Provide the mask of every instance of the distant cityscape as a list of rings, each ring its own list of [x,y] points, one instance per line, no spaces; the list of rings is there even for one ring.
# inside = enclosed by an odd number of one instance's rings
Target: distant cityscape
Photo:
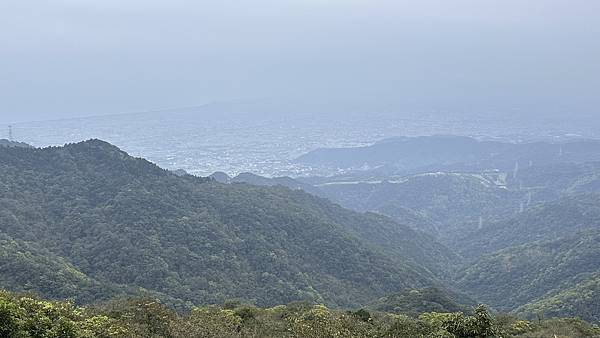
[[[206,176],[216,171],[222,171],[230,175],[236,175],[242,172],[250,172],[267,177],[284,176],[298,177],[303,176],[336,174],[293,163],[293,159],[311,150],[324,147],[352,147],[370,144],[388,137],[448,134],[482,137],[481,135],[510,141],[551,140],[583,137],[600,138],[600,131],[587,121],[575,120],[567,123],[550,119],[523,121],[516,118],[489,120],[470,117],[447,117],[441,113],[352,115],[344,117],[318,116],[304,116],[255,119],[243,114],[229,115],[187,114],[162,112],[155,114],[130,114],[23,123],[2,126],[6,136],[1,138],[9,138],[39,147],[56,146],[97,137],[112,143],[134,156],[144,157],[167,169],[182,169],[194,175]]]

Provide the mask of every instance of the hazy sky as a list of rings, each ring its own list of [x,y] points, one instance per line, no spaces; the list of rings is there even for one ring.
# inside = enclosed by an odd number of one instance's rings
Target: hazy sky
[[[600,98],[600,0],[413,0],[214,0],[0,0],[0,123],[189,106],[218,100],[293,97],[305,100],[360,101],[393,107],[410,101],[438,107],[497,107],[501,110],[513,107],[534,107],[540,111],[557,109],[577,113],[598,113]]]

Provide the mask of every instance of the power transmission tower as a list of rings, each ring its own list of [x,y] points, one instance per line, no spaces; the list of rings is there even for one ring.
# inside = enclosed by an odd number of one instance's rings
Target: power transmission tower
[[[8,128],[9,137],[9,141],[11,141],[12,143],[13,139],[13,134],[12,125],[9,125]]]

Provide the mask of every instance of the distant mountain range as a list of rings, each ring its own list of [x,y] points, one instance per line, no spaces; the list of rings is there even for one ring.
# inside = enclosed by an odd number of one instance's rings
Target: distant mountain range
[[[518,212],[525,193],[507,189],[503,180],[503,176],[496,173],[488,174],[457,173],[451,172],[433,172],[397,177],[363,180],[346,175],[343,181],[333,177],[325,183],[319,183],[317,186],[325,196],[345,207],[360,211],[372,211],[391,216],[402,222],[406,214],[406,210],[412,210],[412,214],[421,215],[421,229],[442,239],[450,241],[462,232],[475,230],[481,225],[505,215]]]
[[[478,171],[489,170],[514,171],[534,165],[544,165],[569,162],[576,163],[600,161],[600,140],[575,140],[567,142],[553,143],[544,142],[514,143],[480,140],[468,137],[452,136],[428,136],[426,137],[404,137],[385,139],[370,146],[351,148],[317,149],[297,158],[295,162],[307,165],[349,170],[372,170],[377,169],[388,174],[406,174],[436,170],[449,171]]]
[[[489,304],[498,310],[510,311],[531,317],[541,313],[556,316],[579,316],[591,321],[600,321],[599,294],[600,256],[595,252],[600,243],[597,233],[600,229],[600,163],[597,156],[600,152],[600,144],[592,140],[563,143],[502,144],[455,137],[432,137],[386,141],[370,147],[327,152],[328,164],[356,165],[366,158],[382,160],[362,167],[348,167],[346,172],[337,176],[275,179],[253,177],[246,182],[261,185],[283,185],[294,189],[310,187],[312,193],[329,199],[345,207],[359,211],[370,211],[389,216],[401,223],[432,235],[462,256],[461,266],[448,285],[466,292],[470,297]],[[409,308],[417,293],[400,293],[382,300],[380,306],[388,311],[397,303]],[[405,154],[418,158],[417,165],[390,166],[394,158],[391,154]],[[468,153],[446,153],[447,147],[437,147],[446,142],[453,147],[458,144],[475,145],[475,151]],[[426,154],[419,158],[417,148],[424,145],[434,148],[433,157]],[[337,163],[339,153],[346,159]],[[498,151],[492,155],[490,146]],[[377,152],[383,148],[390,152]],[[397,153],[392,150],[405,148]]]
[[[234,177],[229,177],[226,173],[220,172],[216,172],[209,176],[210,177],[221,183],[245,183],[262,186],[283,186],[295,190],[300,189],[316,196],[324,197],[325,195],[316,187],[288,177],[280,177],[270,178],[264,177],[250,173],[241,173]]]

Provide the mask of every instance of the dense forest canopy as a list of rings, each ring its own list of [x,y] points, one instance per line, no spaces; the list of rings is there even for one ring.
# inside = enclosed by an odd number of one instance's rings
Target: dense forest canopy
[[[99,139],[44,149],[0,146],[0,287],[27,295],[4,292],[0,311],[6,327],[20,337],[34,330],[70,330],[72,336],[148,336],[174,336],[220,334],[224,337],[253,336],[327,337],[343,331],[342,337],[446,337],[513,336],[532,337],[557,334],[586,337],[597,335],[597,328],[575,319],[545,319],[551,317],[580,318],[592,323],[600,322],[599,195],[600,166],[596,163],[556,163],[525,168],[518,173],[488,172],[435,172],[364,182],[361,176],[304,179],[266,178],[247,173],[232,177],[222,175],[206,178],[165,170],[141,158],[136,158]],[[38,299],[31,293],[53,300],[70,299],[73,303]],[[53,308],[50,312],[36,313],[41,308]],[[488,304],[489,310],[477,306],[478,302]],[[157,315],[153,324],[143,321]],[[356,210],[349,211],[333,201]],[[36,321],[47,323],[40,329]]]
[[[334,306],[357,306],[401,289],[436,285],[446,267],[457,261],[457,256],[430,237],[378,215],[355,213],[301,191],[278,187],[261,187],[245,184],[225,185],[209,179],[176,175],[141,159],[133,158],[108,143],[93,140],[82,143],[44,149],[0,149],[0,192],[0,219],[6,260],[1,264],[6,287],[22,291],[37,291],[48,297],[72,296],[79,302],[102,299],[119,294],[152,294],[178,306],[218,303],[230,298],[240,298],[259,305],[274,305],[296,300],[310,300]],[[38,279],[28,281],[24,271],[40,275]],[[60,288],[49,284],[56,283],[55,271],[60,271]]]

